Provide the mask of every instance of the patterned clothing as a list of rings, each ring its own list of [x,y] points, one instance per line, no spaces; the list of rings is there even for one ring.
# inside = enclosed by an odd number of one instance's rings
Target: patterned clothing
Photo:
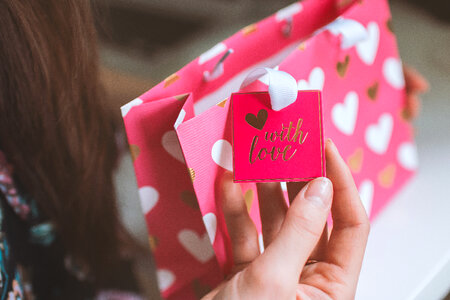
[[[86,269],[76,265],[70,257],[64,251],[56,230],[53,225],[41,214],[35,201],[23,193],[13,178],[13,168],[7,161],[4,155],[0,150],[0,300],[45,299],[95,299],[96,295],[102,299],[140,299],[136,294],[115,292],[103,292],[96,290]],[[130,279],[134,278],[129,264],[124,263],[120,270],[112,270],[112,272],[122,273],[123,277]],[[135,292],[138,287],[134,286],[129,289]],[[64,293],[70,290],[70,295]]]
[[[0,210],[0,293],[0,299],[24,299],[24,293],[23,284],[20,279],[21,277],[18,270],[12,262],[10,247],[6,234],[4,213],[3,206]],[[10,175],[12,170],[11,166],[7,164],[6,160],[2,152],[0,152],[0,190],[7,202],[18,216],[24,220],[28,218],[31,210],[30,206],[26,204],[24,200],[20,198],[15,187],[11,176]]]

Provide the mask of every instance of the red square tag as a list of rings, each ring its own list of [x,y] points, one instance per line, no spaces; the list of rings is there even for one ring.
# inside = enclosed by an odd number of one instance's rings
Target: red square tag
[[[267,92],[247,93],[234,93],[231,97],[233,132],[233,147],[234,181],[241,182],[308,181],[318,177],[325,176],[325,162],[323,133],[321,91],[299,91],[297,99],[294,103],[279,111],[272,110],[270,104],[270,97]]]

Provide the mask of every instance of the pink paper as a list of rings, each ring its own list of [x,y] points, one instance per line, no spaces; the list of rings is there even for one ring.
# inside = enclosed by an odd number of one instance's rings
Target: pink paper
[[[324,148],[323,137],[322,114],[320,91],[298,91],[297,101],[280,111],[275,111],[270,108],[270,97],[268,93],[236,93],[232,95],[233,137],[234,178],[236,182],[307,181],[325,175]]]
[[[225,171],[232,171],[232,133],[230,101],[222,101],[238,91],[244,77],[257,66],[276,67],[291,74],[297,81],[299,90],[322,90],[324,138],[331,137],[350,167],[363,202],[372,221],[417,170],[417,158],[411,125],[402,118],[405,93],[401,62],[398,54],[395,36],[391,29],[391,18],[387,0],[365,0],[346,6],[347,1],[329,0],[306,0],[293,4],[288,8],[258,23],[250,25],[205,53],[138,98],[123,107],[122,112],[134,163],[141,200],[149,230],[149,238],[156,264],[159,286],[165,299],[196,299],[220,282],[233,264],[229,238],[221,210],[220,198],[217,193],[220,180]],[[259,233],[261,229],[257,194],[254,183],[241,184],[248,209]],[[344,28],[362,28],[366,39],[348,47],[353,32],[341,32],[323,27],[339,16],[339,21],[352,25]],[[214,75],[214,79],[205,79],[204,72],[211,72],[229,49],[233,51]],[[265,91],[268,86],[261,79],[241,92]]]

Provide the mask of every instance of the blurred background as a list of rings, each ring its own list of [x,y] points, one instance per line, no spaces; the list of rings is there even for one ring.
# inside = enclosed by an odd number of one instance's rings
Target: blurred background
[[[450,0],[391,0],[394,27],[404,63],[413,66],[428,79],[431,89],[424,95],[422,112],[415,124],[421,166],[417,176],[396,198],[373,223],[356,299],[443,299],[450,291],[450,140],[447,133],[450,127]],[[107,89],[111,107],[117,115],[117,120],[122,127],[119,108],[179,69],[202,53],[240,29],[269,15],[294,1],[290,0],[112,0],[104,1],[98,0],[98,26],[101,44],[102,76]],[[132,233],[148,248],[147,232],[140,207],[131,159],[127,153],[122,160],[116,179],[123,220]],[[159,299],[150,258],[136,269],[149,299]]]

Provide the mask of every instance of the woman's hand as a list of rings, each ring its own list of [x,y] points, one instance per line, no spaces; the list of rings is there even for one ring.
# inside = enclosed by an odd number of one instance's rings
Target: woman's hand
[[[405,106],[404,117],[408,120],[412,120],[417,117],[420,111],[420,105],[419,94],[423,93],[427,91],[429,86],[428,82],[425,79],[419,72],[412,68],[408,66],[404,65],[403,69],[405,78],[405,84],[407,97]]]
[[[355,293],[369,231],[369,222],[351,174],[334,144],[329,139],[326,144],[327,171],[330,179],[320,177],[303,186],[288,209],[279,184],[272,183],[258,184],[261,220],[266,250],[260,254],[256,229],[248,214],[239,184],[233,184],[230,173],[226,175],[222,185],[223,205],[224,214],[232,244],[234,268],[230,278],[202,299],[353,299]],[[333,228],[329,238],[324,228],[331,209],[333,219]]]

